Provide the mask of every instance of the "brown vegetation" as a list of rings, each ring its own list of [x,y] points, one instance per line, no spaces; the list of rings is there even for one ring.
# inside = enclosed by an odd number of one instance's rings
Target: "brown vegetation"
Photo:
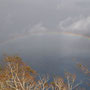
[[[74,74],[68,73],[70,72],[65,72],[65,77],[67,80],[67,82],[65,82],[63,78],[59,76],[59,77],[54,76],[56,77],[54,77],[52,82],[49,82],[49,75],[43,76],[38,75],[38,73],[29,66],[23,62],[21,58],[17,56],[6,56],[4,59],[5,63],[4,64],[0,69],[0,90],[50,90],[48,89],[53,90],[78,90],[77,88],[79,85],[80,84],[74,85],[74,83],[76,79],[76,75]],[[84,72],[88,72],[89,71],[84,68],[82,69],[87,71]],[[81,65],[80,67],[82,67]],[[38,77],[40,78],[37,78]]]

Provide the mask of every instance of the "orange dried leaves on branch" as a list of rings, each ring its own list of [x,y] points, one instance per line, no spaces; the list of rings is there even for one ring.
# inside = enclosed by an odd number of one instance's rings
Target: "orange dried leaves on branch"
[[[34,85],[31,85],[31,87],[27,85],[33,84],[35,82],[34,78],[35,80],[36,71],[35,71],[30,67],[24,63],[20,57],[16,56],[8,56],[4,58],[5,64],[3,68],[0,72],[0,83],[4,84],[3,85],[3,88],[5,88],[7,86],[13,89],[18,90],[29,90],[26,88],[30,88]],[[5,90],[6,90],[8,89],[3,89]]]

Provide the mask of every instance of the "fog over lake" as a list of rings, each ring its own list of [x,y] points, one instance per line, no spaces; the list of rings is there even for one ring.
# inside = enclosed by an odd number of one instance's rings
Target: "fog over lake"
[[[69,35],[63,34],[59,34],[53,35],[55,34],[50,34],[46,33],[48,34],[31,35],[27,36],[22,39],[14,40],[12,42],[10,41],[4,45],[0,45],[0,54],[1,56],[6,53],[6,54],[11,55],[18,55],[22,57],[23,61],[30,65],[33,68],[39,72],[45,74],[45,73],[54,74],[61,74],[65,72],[63,71],[68,71],[76,73],[78,70],[77,66],[76,65],[77,63],[81,63],[85,64],[89,66],[90,60],[90,49],[89,51],[90,43],[90,39],[82,37]]]

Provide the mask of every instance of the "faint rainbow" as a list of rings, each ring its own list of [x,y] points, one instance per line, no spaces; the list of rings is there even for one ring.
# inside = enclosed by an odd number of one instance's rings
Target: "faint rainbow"
[[[60,34],[58,33],[62,34],[60,33],[73,36],[78,37],[82,37],[88,39],[90,39],[90,36],[82,34],[69,32],[51,32],[55,34]]]
[[[90,39],[90,36],[76,33],[68,32],[57,32],[59,31],[55,32],[54,31],[50,32],[47,32],[49,31],[45,32],[30,32],[21,34],[14,36],[11,38],[5,41],[1,42],[0,41],[0,45],[6,44],[15,40],[22,39],[31,35],[36,35],[45,34],[49,34],[56,35],[54,34],[58,35],[59,33],[59,35],[63,34],[68,35],[75,37],[82,37],[88,39]]]

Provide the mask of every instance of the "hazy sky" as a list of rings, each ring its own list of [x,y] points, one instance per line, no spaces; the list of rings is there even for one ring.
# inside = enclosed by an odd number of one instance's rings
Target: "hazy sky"
[[[0,0],[0,41],[2,41],[12,37],[18,34],[25,33],[23,32],[32,31],[30,30],[36,31],[44,29],[44,30],[48,30],[53,31],[51,30],[58,31],[62,30],[67,31],[79,32],[81,33],[88,34],[89,36],[90,32],[90,11],[90,0]],[[35,29],[36,28],[38,29]]]
[[[82,57],[82,56],[85,57],[90,58],[90,39],[86,38],[83,37],[59,34],[55,35],[48,34],[44,34],[44,32],[70,32],[77,33],[90,36],[90,0],[0,0],[0,55],[2,55],[4,53],[8,53],[12,54],[17,53],[26,58],[30,58],[29,57],[33,60],[34,63],[38,63],[38,65],[45,65],[48,63],[44,60],[47,59],[48,61],[49,62],[52,58],[53,64],[51,65],[51,69],[55,61],[53,60],[58,60],[62,57],[66,56],[71,57],[75,57],[75,58],[79,56]],[[38,62],[34,62],[35,60],[43,61],[40,63]],[[35,35],[31,35],[32,33],[36,33]]]

